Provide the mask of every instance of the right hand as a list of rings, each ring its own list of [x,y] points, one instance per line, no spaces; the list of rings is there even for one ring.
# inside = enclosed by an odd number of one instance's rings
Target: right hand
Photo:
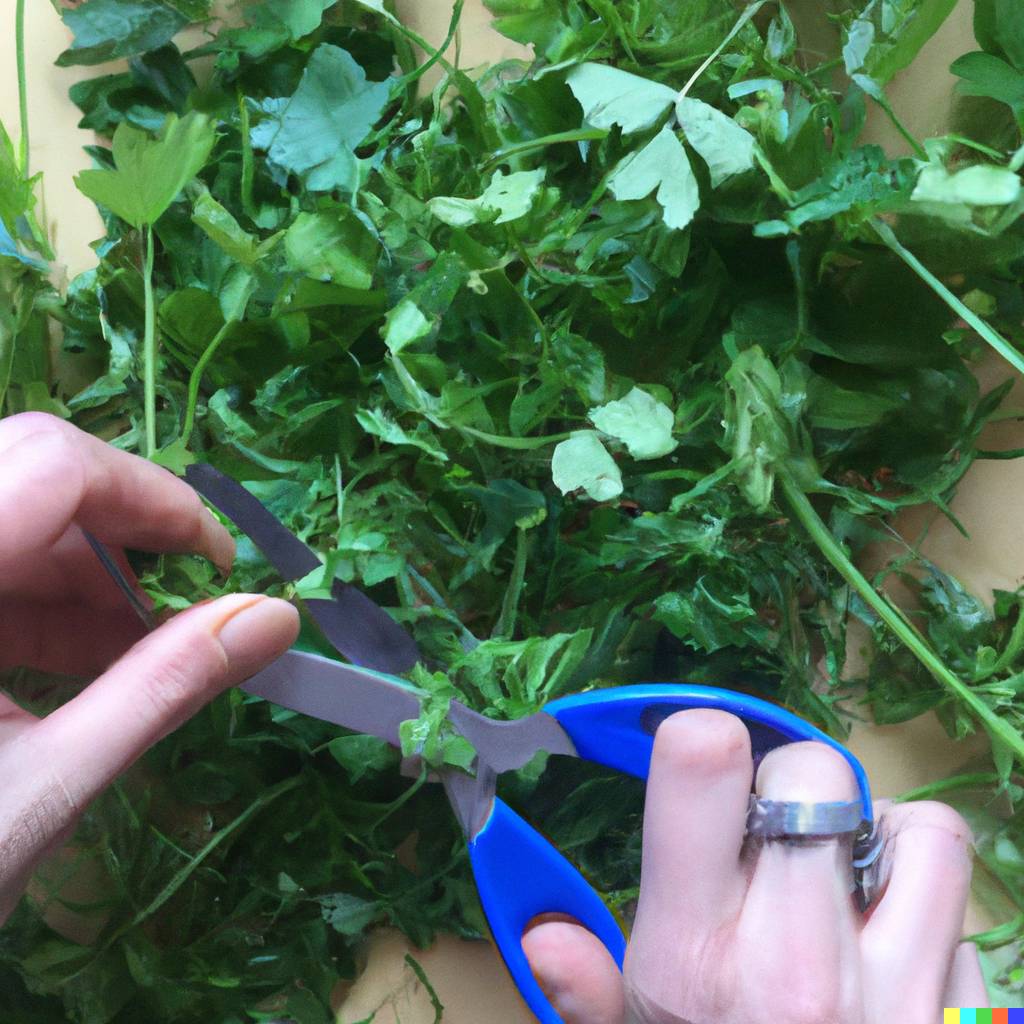
[[[867,915],[858,913],[850,892],[850,839],[803,845],[776,840],[757,847],[744,838],[753,771],[749,733],[740,720],[719,710],[681,711],[663,722],[656,736],[647,791],[640,900],[622,977],[597,938],[572,921],[545,921],[528,930],[522,942],[535,976],[567,1024],[860,1024],[897,1020],[909,1024],[938,1024],[944,1006],[987,1007],[988,999],[974,947],[960,942],[971,872],[969,828],[946,804],[923,802],[887,806],[881,817],[888,877]],[[804,741],[770,751],[758,768],[755,791],[768,799],[814,802],[857,799],[857,784],[845,757],[825,744]]]

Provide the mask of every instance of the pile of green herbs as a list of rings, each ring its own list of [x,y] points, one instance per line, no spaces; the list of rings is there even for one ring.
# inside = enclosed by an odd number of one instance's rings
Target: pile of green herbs
[[[1024,855],[1014,770],[1024,758],[1024,593],[997,593],[994,612],[890,531],[892,514],[924,502],[943,511],[979,450],[979,432],[1000,410],[1008,385],[982,394],[972,368],[990,346],[1023,368],[1024,11],[1011,0],[976,0],[978,51],[957,61],[965,135],[909,143],[914,155],[895,159],[859,141],[869,106],[894,119],[884,89],[949,15],[952,0],[852,1],[830,15],[833,52],[809,52],[785,7],[765,1],[745,10],[721,0],[490,0],[500,31],[535,48],[535,61],[461,71],[378,0],[262,0],[232,26],[212,20],[205,0],[90,0],[62,14],[75,39],[59,63],[88,66],[127,57],[127,67],[72,87],[85,126],[106,140],[77,182],[105,216],[97,266],[56,290],[28,163],[24,103],[19,149],[0,135],[0,413],[42,408],[174,469],[203,458],[240,479],[324,558],[325,570],[297,588],[308,596],[336,576],[363,588],[412,630],[431,664],[416,680],[433,694],[409,742],[434,762],[465,758],[443,727],[452,694],[495,717],[520,717],[573,690],[651,679],[708,682],[779,700],[841,737],[853,715],[892,724],[934,709],[954,738],[987,729],[994,756],[975,773],[927,788],[961,802],[979,833],[981,883],[1001,892],[1009,923],[980,941],[1003,949],[992,970],[1004,1006],[1020,1000]],[[73,901],[50,873],[51,897],[99,933],[88,945],[55,932],[29,899],[0,935],[0,987],[9,1021],[329,1021],[337,982],[353,977],[366,931],[390,923],[424,946],[437,932],[484,933],[459,833],[438,787],[400,776],[397,755],[376,742],[230,692],[168,738],[86,814],[64,869],[98,876],[94,899]],[[637,884],[642,794],[637,783],[554,762],[504,780],[505,795],[545,830],[627,914]],[[142,561],[143,581],[162,608],[238,588],[289,593],[245,540],[227,585],[199,559]],[[879,538],[895,553],[867,580],[852,565]],[[888,577],[912,591],[912,612],[900,613],[878,593]],[[6,683],[28,701],[37,682],[22,673]]]

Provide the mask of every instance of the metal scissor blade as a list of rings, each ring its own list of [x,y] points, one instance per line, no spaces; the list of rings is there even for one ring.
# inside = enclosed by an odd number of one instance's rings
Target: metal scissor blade
[[[483,761],[497,774],[525,766],[539,752],[577,756],[575,745],[555,718],[542,711],[518,720],[504,721],[489,719],[454,700],[450,708],[450,719],[457,729],[475,748]]]
[[[396,747],[400,747],[399,726],[402,721],[418,718],[420,711],[419,695],[401,681],[366,668],[345,664],[311,653],[291,650],[241,685],[241,689],[286,708],[382,739]]]
[[[401,672],[410,669],[419,659],[419,652],[413,639],[407,631],[357,588],[335,579],[331,588],[332,600],[310,599],[305,605],[330,642],[350,661],[386,672]],[[207,464],[195,462],[186,469],[186,481],[246,534],[278,573],[286,580],[299,580],[322,565],[316,553],[289,531],[259,500],[236,481]]]

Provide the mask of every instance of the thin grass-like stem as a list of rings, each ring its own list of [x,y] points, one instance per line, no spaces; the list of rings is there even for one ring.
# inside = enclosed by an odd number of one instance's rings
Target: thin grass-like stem
[[[25,52],[25,0],[16,0],[15,15],[15,43],[20,125],[19,158],[21,173],[25,178],[29,178],[29,129],[27,83]]]
[[[155,310],[153,287],[154,247],[154,234],[152,225],[147,225],[143,228],[145,249],[143,282],[144,286],[144,405],[146,448],[146,458],[153,458],[157,450],[156,427],[156,376],[157,368],[156,345]]]
[[[882,620],[946,691],[972,712],[988,730],[991,738],[1003,744],[1024,765],[1024,738],[990,708],[982,698],[953,673],[937,655],[926,639],[890,601],[876,590],[857,568],[818,514],[805,493],[788,474],[782,473],[779,478],[787,502],[820,551],[859,596]]]

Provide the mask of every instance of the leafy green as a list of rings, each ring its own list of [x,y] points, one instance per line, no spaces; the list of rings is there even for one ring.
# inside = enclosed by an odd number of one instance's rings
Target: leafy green
[[[695,215],[700,203],[698,186],[684,149],[673,131],[666,126],[642,149],[626,157],[616,168],[608,180],[608,187],[618,200],[642,199],[656,191],[656,197],[663,210],[662,217],[667,226],[677,230],[686,227]]]
[[[474,199],[462,199],[454,197],[440,196],[430,199],[426,206],[433,215],[450,226],[460,228],[479,223],[506,223],[519,219],[528,213],[544,179],[544,169],[533,171],[515,172],[506,176],[499,170],[495,172],[490,183],[480,196]]]
[[[300,175],[311,190],[324,191],[339,188],[352,192],[359,184],[359,160],[354,152],[382,114],[392,89],[388,82],[369,82],[364,70],[346,50],[324,42],[312,54],[296,90],[288,99],[265,99],[260,106],[264,117],[252,131],[252,146],[267,152],[270,161],[287,171]]]
[[[166,43],[191,21],[205,17],[205,5],[195,5],[197,11],[162,0],[88,0],[83,5],[62,8],[61,16],[74,36],[72,46],[58,57],[57,63],[62,66],[79,65],[93,65],[158,49]]]
[[[620,495],[623,489],[621,474],[616,464],[594,431],[576,431],[569,439],[559,442],[552,455],[551,464],[552,479],[556,487],[564,494],[581,489],[594,501],[608,501]]]
[[[641,131],[654,127],[676,100],[675,92],[671,88],[610,66],[586,62],[574,67],[567,77],[567,83],[583,109],[584,119],[594,127],[607,129],[617,124],[625,133]]]
[[[90,48],[134,47],[128,68],[73,87],[86,125],[115,143],[89,148],[97,168],[82,177],[105,217],[97,264],[59,296],[47,279],[48,245],[33,217],[33,180],[0,136],[0,400],[4,414],[45,407],[119,446],[176,468],[201,458],[233,475],[322,556],[320,569],[284,586],[244,537],[229,582],[199,558],[131,556],[158,610],[239,589],[315,597],[339,579],[367,591],[413,633],[424,654],[422,715],[402,728],[407,762],[389,746],[230,691],[156,746],[141,767],[87,811],[74,843],[83,867],[102,879],[87,912],[103,932],[92,947],[56,934],[27,901],[0,936],[0,987],[11,1019],[50,1022],[290,1019],[328,1023],[336,984],[355,975],[366,931],[387,922],[424,945],[440,930],[473,937],[485,932],[458,828],[424,764],[473,771],[473,751],[450,727],[452,698],[498,720],[528,715],[562,694],[650,678],[722,685],[784,703],[841,738],[852,715],[897,722],[932,709],[955,738],[984,728],[993,745],[964,799],[978,820],[988,884],[1004,895],[998,984],[1020,990],[1021,815],[993,822],[977,812],[996,793],[1018,807],[1024,640],[1020,594],[994,594],[994,609],[891,534],[890,518],[903,507],[928,505],[943,515],[973,460],[995,456],[978,439],[1005,399],[1008,381],[984,393],[973,371],[984,346],[1021,365],[1024,249],[1018,4],[982,0],[976,6],[980,52],[960,58],[960,135],[908,142],[915,156],[897,159],[860,140],[867,98],[887,106],[883,82],[944,18],[945,1],[854,2],[838,12],[835,44],[811,44],[783,10],[711,0],[491,0],[500,26],[535,47],[536,60],[465,72],[438,54],[436,87],[417,91],[425,65],[417,34],[376,0],[247,3],[244,25],[210,24],[203,44],[183,53],[157,31],[131,41],[103,12],[144,19],[134,3],[88,0]],[[575,761],[541,757],[501,779],[501,795],[540,826],[627,917],[637,896],[642,784]],[[17,672],[4,686],[40,712],[52,707],[52,683]],[[881,538],[893,553],[869,581],[854,565]],[[915,601],[909,622],[879,592],[897,579]],[[174,19],[204,20],[203,2],[173,3]],[[306,621],[299,644],[329,656],[324,638]]]
[[[688,141],[708,165],[712,186],[716,187],[732,175],[743,173],[754,167],[754,138],[732,119],[707,103],[688,97],[682,97],[675,104],[676,115]]]
[[[206,163],[215,142],[214,125],[203,115],[191,113],[182,118],[170,114],[159,136],[153,139],[143,131],[126,123],[119,125],[113,137],[113,169],[93,169],[80,172],[74,179],[80,191],[136,228],[153,225],[167,209],[184,187]]]
[[[610,402],[589,412],[589,417],[598,429],[624,443],[631,456],[636,459],[650,459],[668,455],[678,444],[672,437],[674,417],[671,409],[642,389],[634,387],[621,399]]]

